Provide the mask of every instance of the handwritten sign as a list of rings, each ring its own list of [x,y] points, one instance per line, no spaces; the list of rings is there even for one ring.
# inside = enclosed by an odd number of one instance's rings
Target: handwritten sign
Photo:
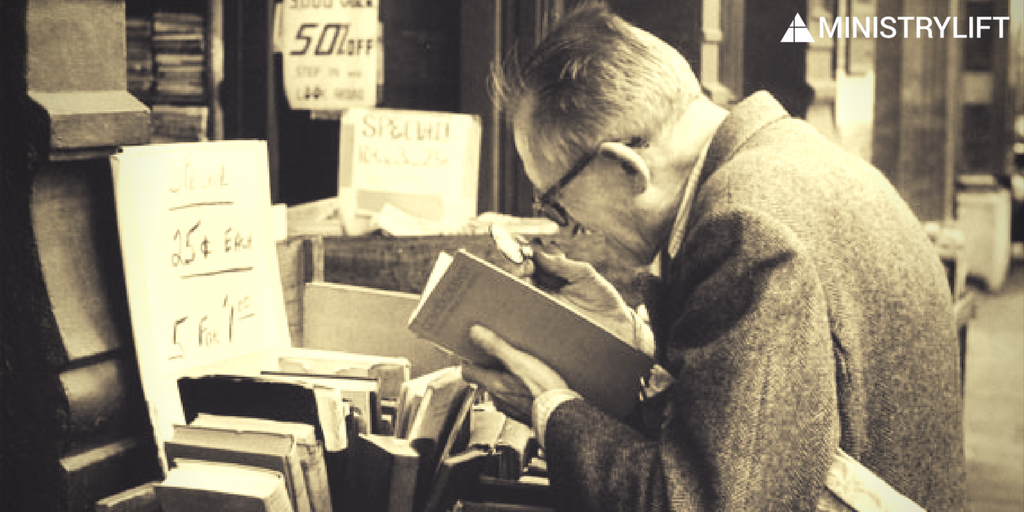
[[[371,106],[376,103],[377,73],[381,42],[379,38],[378,3],[371,0],[285,0],[278,8],[283,10],[281,24],[283,71],[286,95],[292,109],[335,110],[361,106]]]
[[[290,346],[274,243],[266,143],[262,141],[226,141],[126,147],[111,157],[119,232],[133,329],[142,382],[159,445],[172,433],[172,424],[185,422],[176,386],[179,376],[207,373],[211,365],[231,359],[234,371],[246,371],[245,356],[262,356],[268,349]]]
[[[455,231],[476,215],[481,127],[478,116],[451,113],[386,109],[350,109],[342,119],[339,166],[339,208],[346,235],[358,235],[372,228],[371,218],[390,205],[404,213],[437,224],[442,231]]]

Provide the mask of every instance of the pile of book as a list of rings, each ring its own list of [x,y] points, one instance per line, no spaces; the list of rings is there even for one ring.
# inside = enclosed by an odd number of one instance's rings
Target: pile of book
[[[156,485],[155,494],[164,512],[189,512],[201,510],[256,510],[268,512],[327,512],[332,511],[323,446],[316,438],[312,425],[295,422],[281,422],[257,418],[200,414],[190,425],[176,425],[173,438],[165,443],[165,453],[173,464],[164,481]]]
[[[155,75],[155,90],[159,103],[202,103],[206,98],[205,77],[205,55],[206,47],[203,15],[198,13],[158,11],[153,14],[152,41],[156,66]]]
[[[151,101],[154,81],[154,61],[152,47],[152,19],[147,16],[127,16],[126,21],[126,37],[128,90],[141,101],[147,103]]]
[[[497,506],[510,495],[517,508],[527,506],[524,495],[538,503],[550,501],[545,480],[528,484],[525,470],[537,452],[531,429],[504,416],[453,366],[410,379],[410,365],[406,359],[310,350],[280,355],[278,367],[255,375],[211,375],[180,378],[179,387],[186,423],[174,426],[174,435],[163,444],[169,469],[164,480],[99,501],[96,511],[147,510],[138,503],[147,501],[164,512],[231,510],[278,512],[378,511],[385,512],[445,512],[457,507],[470,511],[479,505]],[[516,510],[548,510],[541,506]]]
[[[153,78],[151,98],[151,143],[180,142],[201,142],[207,140],[207,126],[209,107],[203,104],[207,101],[206,70],[206,40],[204,16],[198,13],[158,11],[153,14],[152,29]]]
[[[462,379],[459,369],[453,367],[439,370],[403,383],[395,408],[393,435],[359,435],[350,448],[349,468],[341,500],[342,510],[433,512],[446,512],[457,508],[465,510],[509,510],[532,511],[551,510],[548,505],[553,502],[545,475],[531,475],[529,482],[523,479],[530,462],[539,452],[531,429],[496,410],[486,394]]]
[[[151,143],[183,142],[202,142],[207,140],[208,107],[197,105],[182,105],[157,103],[151,106]]]

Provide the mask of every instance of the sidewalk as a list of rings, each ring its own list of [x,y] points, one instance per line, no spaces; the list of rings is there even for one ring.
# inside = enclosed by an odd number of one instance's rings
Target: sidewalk
[[[975,292],[978,297],[976,314],[968,328],[965,389],[965,426],[968,494],[968,511],[979,512],[1024,511],[1024,261],[1015,259],[1006,282],[997,293]]]

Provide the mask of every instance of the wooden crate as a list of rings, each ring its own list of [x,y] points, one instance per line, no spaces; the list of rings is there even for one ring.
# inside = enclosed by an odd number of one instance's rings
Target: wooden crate
[[[465,249],[507,270],[511,270],[516,266],[497,251],[489,235],[396,238],[368,237],[312,236],[293,237],[279,244],[278,250],[285,304],[293,346],[407,357],[413,362],[413,374],[419,374],[458,361],[413,336],[404,323],[414,307],[432,269],[438,252]],[[588,261],[617,287],[632,307],[642,302],[637,270],[617,264],[603,237],[589,235],[576,237],[558,236],[543,237],[546,242],[555,242],[571,257]]]

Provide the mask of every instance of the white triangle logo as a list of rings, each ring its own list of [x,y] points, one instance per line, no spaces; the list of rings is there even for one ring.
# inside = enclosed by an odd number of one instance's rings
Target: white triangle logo
[[[813,43],[814,41],[806,25],[798,13],[796,14],[791,24],[787,29],[781,41],[784,43]]]

